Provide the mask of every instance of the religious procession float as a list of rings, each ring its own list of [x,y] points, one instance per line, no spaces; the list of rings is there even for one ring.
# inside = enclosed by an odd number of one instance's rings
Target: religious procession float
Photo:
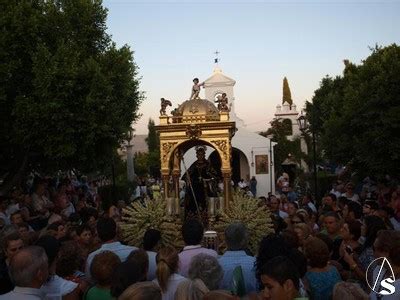
[[[204,85],[195,77],[190,98],[179,105],[168,115],[166,110],[173,102],[162,97],[159,121],[157,128],[160,141],[160,151],[162,186],[161,196],[155,199],[147,199],[142,202],[135,202],[124,210],[123,220],[121,225],[122,235],[126,242],[135,245],[140,245],[146,230],[151,228],[160,230],[163,244],[168,244],[178,248],[183,247],[181,232],[182,222],[188,218],[197,218],[202,221],[206,229],[204,242],[205,246],[219,251],[224,248],[223,233],[228,224],[238,222],[245,224],[250,234],[249,247],[252,252],[256,254],[257,242],[264,236],[273,231],[272,221],[267,207],[257,199],[251,197],[241,192],[235,192],[231,184],[232,168],[232,148],[231,141],[236,131],[235,122],[229,120],[229,104],[225,92],[218,96],[213,102],[199,97],[200,88]],[[218,153],[220,169],[206,159],[206,148],[212,148]],[[186,152],[194,147],[196,153],[196,161],[187,169],[184,158]],[[185,197],[182,205],[180,197],[180,183],[183,179],[185,183]]]

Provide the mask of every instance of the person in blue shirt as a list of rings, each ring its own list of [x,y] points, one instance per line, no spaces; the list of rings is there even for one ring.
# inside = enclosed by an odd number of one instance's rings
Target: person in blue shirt
[[[90,281],[92,280],[91,275],[90,268],[92,261],[96,255],[104,251],[110,251],[114,253],[119,257],[122,262],[125,261],[128,256],[133,250],[137,250],[138,248],[121,244],[117,239],[117,225],[115,221],[111,218],[100,218],[97,223],[96,227],[98,236],[102,242],[102,244],[100,248],[90,253],[87,259],[86,264],[85,272],[86,278]]]
[[[255,275],[255,257],[247,255],[245,251],[248,243],[248,232],[245,226],[241,223],[233,223],[228,226],[225,231],[225,239],[227,246],[227,251],[219,258],[219,262],[224,272],[223,279],[220,288],[233,291],[235,291],[236,279],[234,275],[241,271],[244,282],[245,293],[253,292],[257,290],[257,281]]]
[[[338,271],[334,266],[328,264],[330,257],[328,246],[320,238],[312,238],[306,243],[305,250],[305,254],[308,261],[309,269],[305,275],[305,278],[308,284],[310,291],[310,295],[312,299],[331,299],[332,297],[334,287],[337,283],[342,281]]]

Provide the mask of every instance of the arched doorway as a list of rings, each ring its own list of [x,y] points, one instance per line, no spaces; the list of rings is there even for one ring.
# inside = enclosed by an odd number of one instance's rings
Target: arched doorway
[[[185,181],[185,171],[187,170],[195,163],[196,159],[195,148],[200,145],[205,145],[206,147],[206,156],[207,160],[211,163],[218,175],[218,179],[222,179],[223,178],[221,170],[222,163],[221,162],[221,158],[218,152],[214,147],[210,145],[205,143],[201,144],[202,143],[198,143],[196,144],[192,144],[191,143],[190,148],[186,148],[185,151],[184,156],[181,161],[181,179]]]
[[[250,179],[250,169],[247,157],[246,156],[242,151],[236,148],[233,148],[232,155],[232,179],[235,185],[236,186],[238,182],[242,179],[249,181]]]
[[[249,181],[250,177],[250,167],[246,155],[240,150],[236,148],[232,148],[232,162],[231,160],[232,175],[231,179],[232,179],[235,185],[242,179]],[[220,171],[221,163],[218,153],[215,151],[213,151],[209,158],[210,162]]]

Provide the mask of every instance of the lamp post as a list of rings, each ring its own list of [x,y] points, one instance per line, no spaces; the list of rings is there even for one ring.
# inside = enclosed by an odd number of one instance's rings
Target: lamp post
[[[127,152],[127,178],[129,182],[133,182],[134,180],[135,175],[134,171],[133,152],[133,144],[131,144],[131,141],[134,135],[133,134],[133,130],[134,129],[130,128],[128,134],[127,144],[126,148]]]
[[[312,141],[313,149],[313,169],[314,189],[314,195],[316,202],[318,197],[317,193],[318,189],[317,188],[317,174],[316,153],[316,141],[315,132],[311,126]],[[309,128],[310,130],[309,122],[308,124],[307,120],[303,114],[303,112],[302,111],[300,116],[297,120],[299,127],[300,131],[304,134]]]
[[[273,134],[271,134],[266,137],[269,139],[269,158],[270,164],[269,168],[270,180],[270,193],[273,194],[273,186],[272,169],[273,165],[272,154],[273,149],[272,148],[272,142]]]

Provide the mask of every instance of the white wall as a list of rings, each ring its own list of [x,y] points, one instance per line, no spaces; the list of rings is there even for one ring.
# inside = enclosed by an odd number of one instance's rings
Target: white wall
[[[273,160],[273,150],[272,153],[272,159],[270,156],[270,141],[269,139],[247,130],[243,128],[239,128],[232,140],[232,146],[240,150],[247,160],[249,168],[245,167],[246,162],[243,156],[241,159],[241,176],[246,180],[245,176],[249,171],[249,177],[255,176],[257,181],[257,197],[264,196],[266,197],[271,190],[270,182],[272,177],[272,193],[275,193],[275,175],[274,166],[271,167],[271,159]],[[269,162],[268,174],[256,174],[255,157],[257,155],[267,155]],[[184,158],[186,168],[188,168],[197,160],[194,146],[185,153]],[[213,148],[207,146],[206,157],[208,158],[214,150]],[[184,176],[185,169],[182,161],[181,166],[181,176]],[[273,146],[276,143],[272,143]]]

